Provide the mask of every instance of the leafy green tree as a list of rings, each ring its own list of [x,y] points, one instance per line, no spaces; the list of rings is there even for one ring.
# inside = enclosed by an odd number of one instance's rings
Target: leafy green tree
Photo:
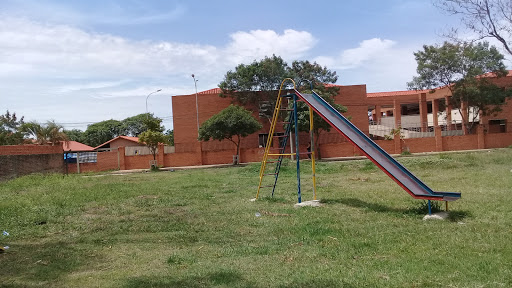
[[[84,131],[83,131],[79,129],[74,129],[70,130],[65,130],[63,131],[67,136],[69,140],[78,142],[83,143],[85,138],[84,135]]]
[[[257,131],[263,127],[251,114],[251,112],[240,106],[231,105],[229,106],[213,116],[202,124],[199,130],[199,140],[208,141],[211,139],[220,141],[223,140],[228,140],[236,145],[236,151],[237,159],[234,164],[238,164],[238,160],[240,153],[240,145],[241,139]]]
[[[30,138],[35,140],[37,144],[44,145],[51,144],[52,146],[68,140],[67,136],[63,131],[63,127],[57,124],[53,121],[47,121],[47,123],[43,125],[37,122],[34,121],[23,124],[20,129],[25,135],[25,137]]]
[[[19,145],[23,143],[23,135],[21,131],[20,132],[20,128],[24,123],[24,119],[23,115],[19,120],[15,113],[10,113],[7,109],[5,115],[0,115],[0,145]]]
[[[260,61],[255,61],[249,65],[239,64],[234,71],[230,71],[225,75],[224,79],[219,85],[222,91],[220,97],[231,97],[234,101],[242,104],[260,108],[260,116],[264,116],[270,121],[272,117],[275,104],[281,83],[286,78],[291,78],[295,81],[297,89],[306,93],[311,93],[311,87],[339,111],[343,112],[347,111],[346,107],[334,103],[334,97],[339,93],[339,87],[332,85],[325,85],[337,83],[338,77],[335,72],[314,62],[304,61],[293,61],[291,67],[280,57],[274,55],[271,57],[266,57]],[[300,103],[298,107],[299,131],[309,131],[309,109],[306,104]],[[330,125],[319,116],[315,114],[314,119],[314,129],[316,141],[318,141],[321,131],[330,131]],[[289,86],[283,88],[290,88],[291,83],[285,83]],[[263,108],[262,104],[266,104]]]
[[[161,124],[163,120],[157,117],[153,117],[151,113],[151,117],[145,119],[143,122],[147,130],[155,131],[163,133],[165,129],[164,128]]]
[[[122,135],[122,124],[120,121],[111,119],[109,120],[103,121],[89,125],[84,133],[84,143],[90,146],[95,147],[112,139],[118,136]]]
[[[120,130],[121,135],[129,136],[133,136],[135,137],[147,130],[158,131],[163,132],[164,128],[161,125],[162,120],[156,117],[151,113],[142,113],[144,114],[139,114],[135,116],[129,117],[121,121],[121,125]]]
[[[409,89],[434,89],[441,86],[447,87],[452,95],[451,104],[461,112],[463,122],[469,132],[471,130],[479,114],[486,116],[501,111],[501,107],[511,95],[511,89],[502,89],[491,82],[492,77],[481,77],[486,73],[492,73],[494,77],[505,77],[508,73],[503,62],[504,57],[497,49],[486,42],[474,44],[454,44],[446,42],[441,46],[432,46],[424,45],[423,50],[414,53],[418,65],[417,70],[419,76],[415,76],[408,84]],[[473,111],[473,119],[468,119],[471,111]],[[462,103],[468,104],[463,107]]]
[[[169,144],[169,145],[174,146],[174,131],[169,129],[167,130],[166,130],[164,134],[167,136],[168,136]]]
[[[149,148],[154,160],[156,160],[156,155],[159,142],[160,143],[164,144],[168,144],[168,137],[164,134],[161,132],[157,131],[147,130],[139,135],[139,143],[144,144]]]
[[[464,28],[476,35],[475,40],[480,40],[486,38],[493,38],[500,42],[505,50],[512,55],[512,43],[511,39],[512,29],[512,1],[498,0],[437,0],[433,3],[439,8],[454,16],[459,17]],[[453,28],[447,36],[451,39],[457,40],[457,42],[465,42],[467,39],[460,40],[459,32],[457,28]],[[462,33],[466,35],[469,33]]]
[[[156,160],[156,156],[158,145],[159,143],[166,144],[170,144],[170,136],[163,133],[164,129],[162,125],[161,126],[162,119],[153,116],[153,114],[141,114],[137,116],[141,121],[142,119],[143,127],[147,130],[138,135],[139,139],[139,143],[145,144],[149,148],[154,160]],[[141,119],[140,118],[141,115],[146,116]],[[172,137],[172,143],[174,140]]]
[[[290,72],[288,64],[279,56],[274,55],[271,57],[266,57],[259,61],[254,61],[250,65],[241,64],[236,67],[234,71],[228,71],[224,77],[224,80],[218,85],[222,92],[219,97],[231,97],[237,103],[247,106],[251,106],[258,107],[262,104],[266,103],[269,108],[260,115],[270,119],[272,118],[273,108],[275,104],[280,86],[283,79],[290,77]]]
[[[307,61],[293,61],[291,66],[288,70],[290,76],[296,83],[298,90],[308,90],[312,86],[317,93],[319,92],[324,97],[333,97],[337,95],[339,91],[339,87],[332,85],[324,85],[327,84],[333,84],[337,82],[338,78],[335,71],[332,71],[322,66],[315,62],[312,63],[306,60]]]
[[[339,93],[339,87],[332,85],[324,85],[336,83],[338,77],[335,71],[331,71],[324,66],[323,67],[315,62],[313,63],[306,61],[293,61],[290,69],[289,70],[291,75],[296,83],[298,89],[305,93],[311,93],[311,88],[339,112],[347,112],[347,108],[345,106],[335,103],[334,97]],[[298,119],[299,131],[304,132],[309,132],[310,127],[309,106],[303,102],[299,102],[297,106],[298,110]],[[315,143],[318,143],[319,138],[322,131],[330,132],[331,126],[326,121],[317,114],[315,112],[313,118]],[[318,148],[316,155],[320,160],[321,158],[320,151]]]

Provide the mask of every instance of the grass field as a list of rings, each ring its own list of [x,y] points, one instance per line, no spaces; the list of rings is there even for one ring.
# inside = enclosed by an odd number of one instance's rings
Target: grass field
[[[121,176],[112,175],[84,177],[80,175],[28,176],[0,184],[0,231],[7,230],[11,236],[0,236],[0,246],[10,245],[10,249],[0,255],[0,287],[385,287],[512,287],[512,149],[502,149],[489,152],[453,154],[400,158],[401,162],[434,190],[462,192],[462,199],[450,204],[450,221],[422,221],[425,211],[423,201],[412,198],[369,161],[325,162],[317,164],[318,196],[324,203],[323,207],[292,208],[297,199],[294,162],[283,167],[275,198],[268,198],[270,190],[263,190],[259,201],[251,202],[257,188],[259,164],[240,167],[132,174]],[[309,161],[302,163],[303,201],[312,199]]]

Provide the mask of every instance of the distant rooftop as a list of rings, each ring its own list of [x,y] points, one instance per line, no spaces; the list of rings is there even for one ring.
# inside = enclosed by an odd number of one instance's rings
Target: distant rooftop
[[[408,90],[404,91],[397,91],[381,92],[367,93],[367,97],[371,98],[374,97],[379,97],[398,96],[402,96],[413,95],[421,93],[429,93],[430,90]]]
[[[73,141],[64,141],[60,143],[62,143],[63,149],[65,151],[76,151],[80,152],[87,151],[94,151],[94,148],[92,147],[79,142]]]

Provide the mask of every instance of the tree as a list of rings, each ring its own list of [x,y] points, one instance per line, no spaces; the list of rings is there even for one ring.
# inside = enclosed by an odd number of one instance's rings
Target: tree
[[[502,0],[436,0],[435,5],[439,8],[451,14],[460,16],[462,24],[469,30],[476,34],[476,41],[486,38],[493,38],[499,41],[507,52],[512,55],[511,43],[512,25],[512,1]],[[448,36],[452,39],[459,40],[458,29],[454,28]]]
[[[311,89],[310,87],[314,88],[316,92],[319,92],[329,97],[334,97],[339,91],[339,87],[331,85],[324,85],[327,84],[333,84],[337,82],[338,78],[335,71],[330,71],[327,67],[323,67],[315,62],[312,63],[306,60],[307,61],[293,61],[291,68],[288,69],[290,77],[294,79],[299,90],[304,90]]]
[[[511,90],[498,87],[489,80],[493,77],[505,77],[508,73],[503,62],[504,57],[497,49],[486,42],[474,44],[454,44],[446,42],[441,46],[423,46],[423,50],[414,53],[418,65],[417,70],[418,75],[408,85],[409,89],[433,89],[443,86],[447,87],[452,94],[451,101],[453,106],[459,109],[464,124],[469,132],[479,115],[488,116],[501,111],[501,107],[511,95]],[[468,119],[470,110],[473,110],[473,119]],[[465,108],[465,113],[460,109]],[[468,103],[464,107],[462,103]]]
[[[148,117],[142,121],[147,131],[148,130],[160,132],[162,132],[164,131],[164,127],[161,125],[162,121],[163,120],[155,116],[154,118],[152,114],[149,115],[152,117]]]
[[[259,108],[260,115],[266,118],[270,121],[272,119],[273,111],[281,83],[286,78],[292,78],[296,84],[296,88],[306,93],[310,93],[311,86],[323,98],[341,112],[347,112],[346,107],[334,103],[334,97],[339,93],[339,87],[332,85],[325,85],[337,83],[338,77],[335,72],[323,67],[315,62],[303,61],[293,61],[291,67],[280,57],[274,55],[271,57],[266,57],[260,61],[255,61],[249,65],[239,64],[234,71],[230,71],[226,74],[224,79],[219,85],[222,91],[220,97],[231,97],[234,101],[245,105],[250,104],[250,106]],[[300,131],[309,131],[309,110],[306,104],[300,103],[298,108],[299,128]],[[331,126],[319,116],[315,114],[314,119],[315,135],[317,142],[320,135],[321,131],[329,131]],[[287,83],[288,86],[283,88],[289,88],[291,83]]]
[[[169,145],[174,146],[174,131],[169,129],[167,130],[166,130],[164,134],[168,137]]]
[[[161,125],[161,119],[156,117],[151,113],[142,113],[144,114],[139,114],[135,116],[129,117],[121,121],[120,134],[127,136],[133,136],[135,137],[147,130],[158,131],[163,132],[164,128]]]
[[[78,142],[83,143],[85,138],[84,135],[84,131],[77,129],[73,129],[71,130],[65,130],[63,131],[67,136],[69,140]]]
[[[103,121],[89,125],[84,133],[84,143],[90,146],[95,147],[112,139],[118,136],[122,135],[122,124],[120,121],[111,119],[109,120]]]
[[[156,160],[156,156],[157,150],[159,143],[166,144],[168,144],[168,137],[161,132],[157,131],[147,130],[139,135],[139,143],[145,144],[150,150],[150,151],[153,156],[153,160]]]
[[[311,88],[338,111],[342,113],[347,112],[347,108],[342,105],[335,103],[334,98],[339,92],[339,87],[332,85],[324,85],[327,84],[333,84],[337,82],[338,78],[335,71],[331,71],[324,66],[323,67],[315,62],[313,63],[307,61],[293,61],[291,68],[289,69],[291,77],[293,78],[296,83],[298,89],[306,93],[311,93]],[[309,132],[310,128],[309,106],[303,102],[299,102],[297,105],[298,113],[298,129],[302,132]],[[315,143],[318,143],[319,138],[322,131],[330,131],[331,125],[318,115],[319,114],[314,113],[313,120]],[[316,156],[321,159],[320,149],[317,149]],[[317,144],[316,147],[320,148]]]
[[[208,141],[211,139],[220,141],[223,140],[228,140],[232,142],[236,145],[236,152],[237,158],[234,164],[239,164],[240,146],[241,139],[261,129],[262,125],[251,115],[251,112],[240,106],[230,105],[204,122],[199,129],[199,140]]]
[[[0,115],[0,145],[18,145],[23,143],[23,135],[20,130],[20,128],[24,123],[24,119],[23,115],[20,119],[17,118],[16,113],[10,113],[7,109],[5,115]]]
[[[53,146],[58,144],[61,142],[69,140],[66,135],[63,131],[63,127],[57,124],[53,121],[47,121],[47,123],[43,125],[37,122],[33,121],[31,122],[25,123],[21,126],[20,130],[24,133],[27,138],[30,138],[35,140],[37,144],[41,145],[45,145],[50,144]]]
[[[234,71],[228,71],[224,77],[224,80],[218,85],[222,91],[219,97],[231,97],[237,103],[244,105],[257,107],[261,104],[267,104],[269,108],[261,115],[269,119],[272,118],[273,108],[275,104],[280,86],[283,79],[290,77],[290,72],[288,64],[279,56],[274,55],[271,57],[266,57],[260,61],[254,61],[250,65],[241,64],[236,67]]]

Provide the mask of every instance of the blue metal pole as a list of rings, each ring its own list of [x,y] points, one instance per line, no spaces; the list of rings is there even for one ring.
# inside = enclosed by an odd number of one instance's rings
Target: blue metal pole
[[[428,212],[430,216],[432,214],[431,207],[431,200],[428,200]]]
[[[299,139],[298,120],[297,99],[298,96],[296,94],[293,96],[294,104],[294,113],[295,135],[296,153],[297,173],[298,196],[298,203],[301,203],[301,195],[300,174],[300,166],[299,145]]]

